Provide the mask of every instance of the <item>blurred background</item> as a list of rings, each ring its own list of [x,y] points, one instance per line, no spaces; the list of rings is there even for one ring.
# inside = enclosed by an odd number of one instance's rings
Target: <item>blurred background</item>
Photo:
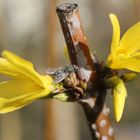
[[[70,63],[64,56],[64,49],[65,43],[58,18],[55,11],[57,5],[68,2],[72,3],[73,2],[78,4],[85,33],[88,39],[91,51],[96,51],[101,60],[106,60],[110,47],[112,32],[112,27],[109,18],[109,13],[115,13],[118,17],[120,22],[122,34],[131,26],[140,20],[140,0],[89,0],[0,0],[0,51],[7,49],[29,60],[34,64],[36,69],[41,73],[43,73],[47,67],[56,67]],[[64,103],[52,100],[46,101],[39,100],[24,108],[14,112],[2,115],[0,115],[0,140],[86,140],[90,140],[90,137],[83,112],[80,106],[75,103]],[[111,118],[112,124],[115,130],[115,135],[117,140],[139,140],[140,138],[140,94],[139,96],[140,90],[139,84],[140,82],[140,78],[137,78],[136,80],[127,85],[128,89],[128,96],[123,116],[120,123],[116,123],[113,115],[112,100],[110,94],[108,94],[107,103],[111,111]]]

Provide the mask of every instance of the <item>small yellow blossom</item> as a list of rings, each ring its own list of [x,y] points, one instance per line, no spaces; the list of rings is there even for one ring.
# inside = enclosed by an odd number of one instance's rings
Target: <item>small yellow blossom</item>
[[[120,28],[119,23],[117,18],[114,14],[110,14],[110,17],[113,28],[113,34],[111,48],[111,52],[108,57],[107,62],[107,66],[113,69],[127,69],[136,72],[140,72],[140,22],[139,22],[134,25],[129,29],[128,30],[123,36],[120,41]]]
[[[47,96],[48,94],[52,92],[54,84],[52,78],[49,76],[41,75],[34,70],[32,63],[23,59],[8,51],[3,51],[2,56],[4,58],[0,58],[0,73],[10,77],[10,80],[6,81],[0,83],[0,113],[5,113],[13,111],[22,107],[34,101],[39,98]]]

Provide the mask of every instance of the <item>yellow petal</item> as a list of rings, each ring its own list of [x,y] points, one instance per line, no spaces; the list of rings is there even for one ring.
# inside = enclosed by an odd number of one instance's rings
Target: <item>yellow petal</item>
[[[5,59],[4,58],[0,58],[0,73],[10,76],[13,76],[11,77],[16,76],[19,74],[16,72],[16,68]]]
[[[117,122],[119,122],[122,116],[124,108],[125,102],[125,98],[127,97],[127,93],[126,88],[123,82],[120,78],[117,78],[116,84],[113,89],[113,95],[114,109],[115,119],[116,117]]]
[[[140,53],[139,55],[135,55],[131,57],[128,57],[124,55],[120,55],[116,56],[116,59],[114,59],[112,65],[111,63],[110,68],[117,69],[126,69],[136,72],[140,72],[140,64],[139,66],[140,62]]]
[[[24,79],[12,79],[14,80],[10,80],[5,82],[1,82],[0,85],[0,97],[2,98],[9,99],[25,94],[29,92],[32,92],[37,90],[40,89],[40,86],[39,86],[35,83],[31,81]]]
[[[115,14],[110,14],[109,17],[110,15],[111,24],[112,22],[113,32],[112,38],[111,49],[111,53],[113,56],[115,52],[116,54],[116,51],[119,45],[120,39],[120,27],[119,22]]]
[[[52,84],[50,83],[48,83],[48,87],[44,88],[42,88],[35,83],[27,80],[25,79],[15,79],[6,82],[0,83],[0,113],[5,113],[13,111],[18,109],[32,102],[37,99],[48,95],[52,90]]]
[[[16,68],[15,73],[18,72],[19,75],[24,75],[22,76],[27,77],[32,80],[38,84],[43,87],[46,87],[47,85],[46,81],[46,77],[39,74],[34,70],[33,66],[30,62],[23,59],[8,51],[3,51],[2,56],[8,60],[15,68],[15,70]],[[50,80],[52,80],[51,78],[50,76]]]
[[[140,72],[140,59],[138,59],[134,57],[135,58],[130,58],[125,60],[123,63],[122,67],[129,70],[137,72]]]
[[[107,62],[107,66],[113,69],[126,69],[137,72],[140,72],[140,40],[140,22],[139,22],[133,26],[129,29],[128,30],[123,36],[117,48],[110,46],[112,47],[110,48],[115,48],[115,52],[114,49],[113,50],[108,57]],[[116,35],[113,32],[113,39],[114,37],[114,36],[118,36],[116,32]],[[117,25],[116,28],[114,25],[114,29],[115,27],[117,31],[117,27],[118,29]],[[114,44],[113,42],[112,44]]]
[[[133,53],[135,53],[140,52],[140,22],[138,22],[129,29],[128,30],[123,36],[120,42],[119,48],[119,52],[122,53],[126,54],[127,55],[133,55]]]

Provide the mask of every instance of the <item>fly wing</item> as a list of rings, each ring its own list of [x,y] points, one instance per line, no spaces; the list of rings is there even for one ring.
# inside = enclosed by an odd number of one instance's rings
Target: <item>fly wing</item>
[[[57,69],[52,68],[48,68],[45,72],[47,72],[45,73],[53,77],[54,82],[57,83],[58,83],[62,81],[66,78],[68,77],[69,73],[64,70],[66,68],[63,67],[61,67]]]

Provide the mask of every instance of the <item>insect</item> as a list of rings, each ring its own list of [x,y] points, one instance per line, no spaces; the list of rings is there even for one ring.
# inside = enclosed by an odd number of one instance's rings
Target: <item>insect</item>
[[[77,72],[79,68],[77,67],[79,66],[73,65],[66,65],[66,66],[58,68],[59,69],[54,70],[50,70],[50,69],[46,71],[46,73],[52,76],[54,80],[55,83],[57,83],[61,82],[67,78],[70,74],[75,73]]]

